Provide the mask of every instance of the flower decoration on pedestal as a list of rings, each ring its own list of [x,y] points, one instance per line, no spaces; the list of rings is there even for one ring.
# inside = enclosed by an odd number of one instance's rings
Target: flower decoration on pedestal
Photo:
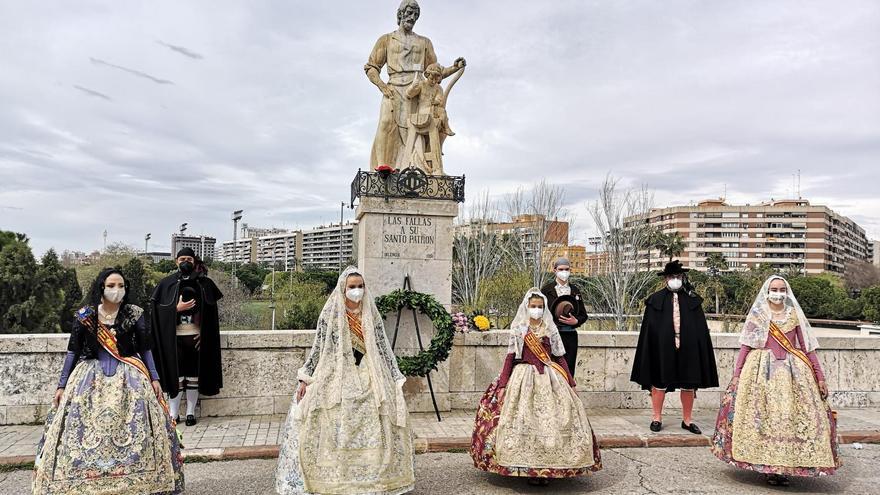
[[[461,312],[456,313],[452,314],[452,318],[456,333],[466,333],[472,330],[471,327],[471,323],[469,318],[466,314]]]
[[[492,328],[491,321],[485,315],[478,313],[472,317],[473,323],[477,330],[482,331],[487,331]]]
[[[376,170],[383,179],[387,179],[391,174],[396,173],[396,169],[388,165],[381,165],[376,168]]]

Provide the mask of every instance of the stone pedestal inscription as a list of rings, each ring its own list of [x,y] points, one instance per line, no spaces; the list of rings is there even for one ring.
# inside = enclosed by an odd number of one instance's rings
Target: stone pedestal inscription
[[[432,295],[448,309],[451,304],[453,219],[458,215],[458,205],[455,201],[416,199],[362,197],[356,215],[358,222],[358,265],[363,271],[372,293],[377,297],[402,288],[405,277],[409,274],[412,290]],[[413,355],[419,351],[412,311],[405,309],[401,317],[395,350],[397,355]],[[409,377],[405,390],[408,403],[411,411],[433,411],[425,379]],[[448,386],[449,367],[444,364],[431,375],[440,410],[449,410],[450,404]],[[434,333],[433,324],[425,315],[417,314],[423,345],[427,348]],[[385,323],[389,341],[393,339],[397,313],[388,314]]]
[[[420,258],[431,260],[435,258],[436,250],[436,222],[434,217],[421,215],[387,214],[383,217],[382,258],[400,259],[401,257]]]

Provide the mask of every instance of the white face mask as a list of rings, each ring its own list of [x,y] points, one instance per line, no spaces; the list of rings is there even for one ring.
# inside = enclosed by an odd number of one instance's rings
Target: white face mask
[[[364,295],[364,288],[350,288],[352,289],[347,289],[346,293],[346,297],[352,302],[359,303],[362,299]]]
[[[779,304],[784,303],[787,297],[787,293],[781,292],[771,292],[768,294],[768,298],[772,303]]]
[[[125,295],[125,288],[105,288],[103,294],[103,298],[108,302],[116,304],[120,303],[123,299]]]
[[[535,319],[536,320],[542,318],[544,312],[544,308],[528,308],[529,315],[531,319]]]
[[[684,282],[680,279],[676,278],[672,278],[667,281],[667,285],[669,289],[673,291],[677,291],[682,287],[683,283]]]
[[[570,271],[568,270],[561,270],[556,272],[556,276],[560,281],[565,282],[569,279],[570,275]]]

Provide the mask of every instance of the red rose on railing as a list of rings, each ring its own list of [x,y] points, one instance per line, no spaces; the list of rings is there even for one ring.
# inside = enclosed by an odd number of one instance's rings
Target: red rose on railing
[[[383,179],[388,177],[391,174],[396,172],[396,170],[392,167],[388,165],[379,165],[376,169],[376,170],[380,175]]]

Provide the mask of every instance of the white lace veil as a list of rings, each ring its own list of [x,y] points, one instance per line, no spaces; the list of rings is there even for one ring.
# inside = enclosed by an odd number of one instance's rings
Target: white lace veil
[[[350,275],[364,275],[355,267],[348,267],[340,275],[335,290],[331,293],[320,314],[315,342],[304,365],[297,373],[298,379],[310,385],[314,384],[315,390],[304,399],[299,410],[302,414],[313,408],[330,408],[340,403],[342,399],[343,381],[352,379],[357,376],[352,349],[352,344],[345,304],[346,281]],[[369,370],[371,386],[376,405],[382,414],[389,414],[396,425],[405,426],[407,418],[407,410],[401,387],[406,379],[399,370],[396,358],[389,344],[385,333],[383,320],[370,293],[369,286],[365,281],[364,294],[361,304],[361,325],[364,336],[366,352],[363,359]]]
[[[765,348],[769,332],[769,326],[771,319],[771,311],[768,301],[769,288],[772,281],[781,280],[785,283],[787,290],[787,296],[784,303],[786,308],[795,312],[802,332],[806,352],[812,351],[819,347],[818,342],[806,317],[794,294],[790,285],[786,279],[778,275],[772,275],[763,284],[746,318],[740,338],[740,344],[755,348]]]
[[[553,320],[552,314],[546,296],[537,288],[533,287],[527,291],[510,326],[512,333],[508,349],[508,353],[515,353],[515,359],[521,359],[524,342],[524,336],[528,332],[529,328],[530,317],[528,311],[529,300],[534,297],[540,297],[544,303],[543,323],[542,332],[537,336],[542,337],[546,336],[549,337],[551,346],[551,354],[554,356],[563,356],[565,352],[558,330]]]

